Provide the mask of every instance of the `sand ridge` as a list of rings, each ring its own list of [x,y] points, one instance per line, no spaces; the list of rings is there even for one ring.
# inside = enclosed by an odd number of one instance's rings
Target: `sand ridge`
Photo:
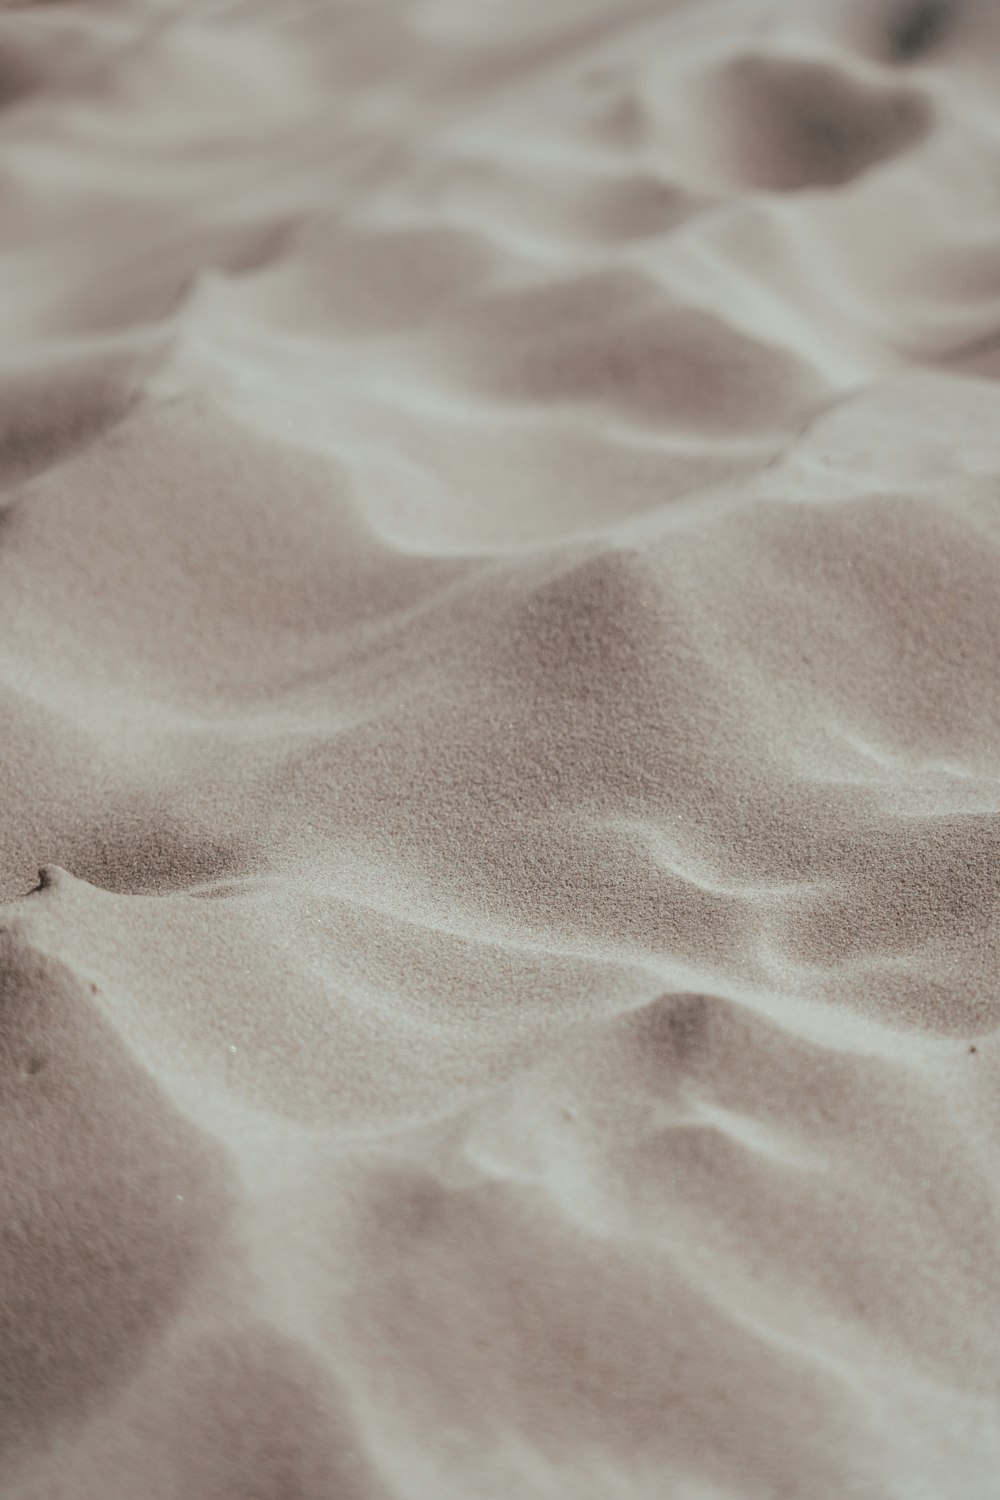
[[[524,3],[81,0],[5,8],[0,20],[0,263],[5,331],[0,371],[0,1489],[3,1500],[843,1500],[992,1500],[1000,1465],[998,1106],[1000,795],[996,134],[1000,25],[985,3],[736,0]]]

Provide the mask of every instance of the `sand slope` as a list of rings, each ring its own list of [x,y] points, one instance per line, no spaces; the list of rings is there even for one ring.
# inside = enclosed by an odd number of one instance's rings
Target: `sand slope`
[[[989,1500],[1000,1494],[1000,985],[1000,527],[999,20],[988,3],[431,0],[239,0],[201,5],[86,0],[13,9],[0,16],[0,298],[0,1495],[9,1500]]]

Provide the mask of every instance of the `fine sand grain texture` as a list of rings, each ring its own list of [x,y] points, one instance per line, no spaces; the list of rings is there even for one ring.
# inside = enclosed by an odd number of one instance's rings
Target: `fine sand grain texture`
[[[70,0],[2,7],[0,33],[0,1500],[1000,1500],[1000,4],[976,0]]]

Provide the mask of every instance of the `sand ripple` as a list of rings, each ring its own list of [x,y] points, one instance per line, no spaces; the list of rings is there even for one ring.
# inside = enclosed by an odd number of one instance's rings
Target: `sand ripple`
[[[0,18],[0,246],[7,334],[0,377],[0,1483],[5,1500],[511,1500],[991,1500],[1000,1466],[998,1103],[1000,879],[1000,569],[996,102],[1000,27],[988,7],[945,2],[501,4],[84,2],[6,8]]]

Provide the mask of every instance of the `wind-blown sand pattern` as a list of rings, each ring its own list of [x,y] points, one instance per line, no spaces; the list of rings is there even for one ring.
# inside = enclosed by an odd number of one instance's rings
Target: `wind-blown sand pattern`
[[[1000,195],[1000,6],[956,0],[408,0],[84,0],[6,9],[0,20],[0,480],[0,1496],[17,1500],[993,1500],[1000,1495]]]

